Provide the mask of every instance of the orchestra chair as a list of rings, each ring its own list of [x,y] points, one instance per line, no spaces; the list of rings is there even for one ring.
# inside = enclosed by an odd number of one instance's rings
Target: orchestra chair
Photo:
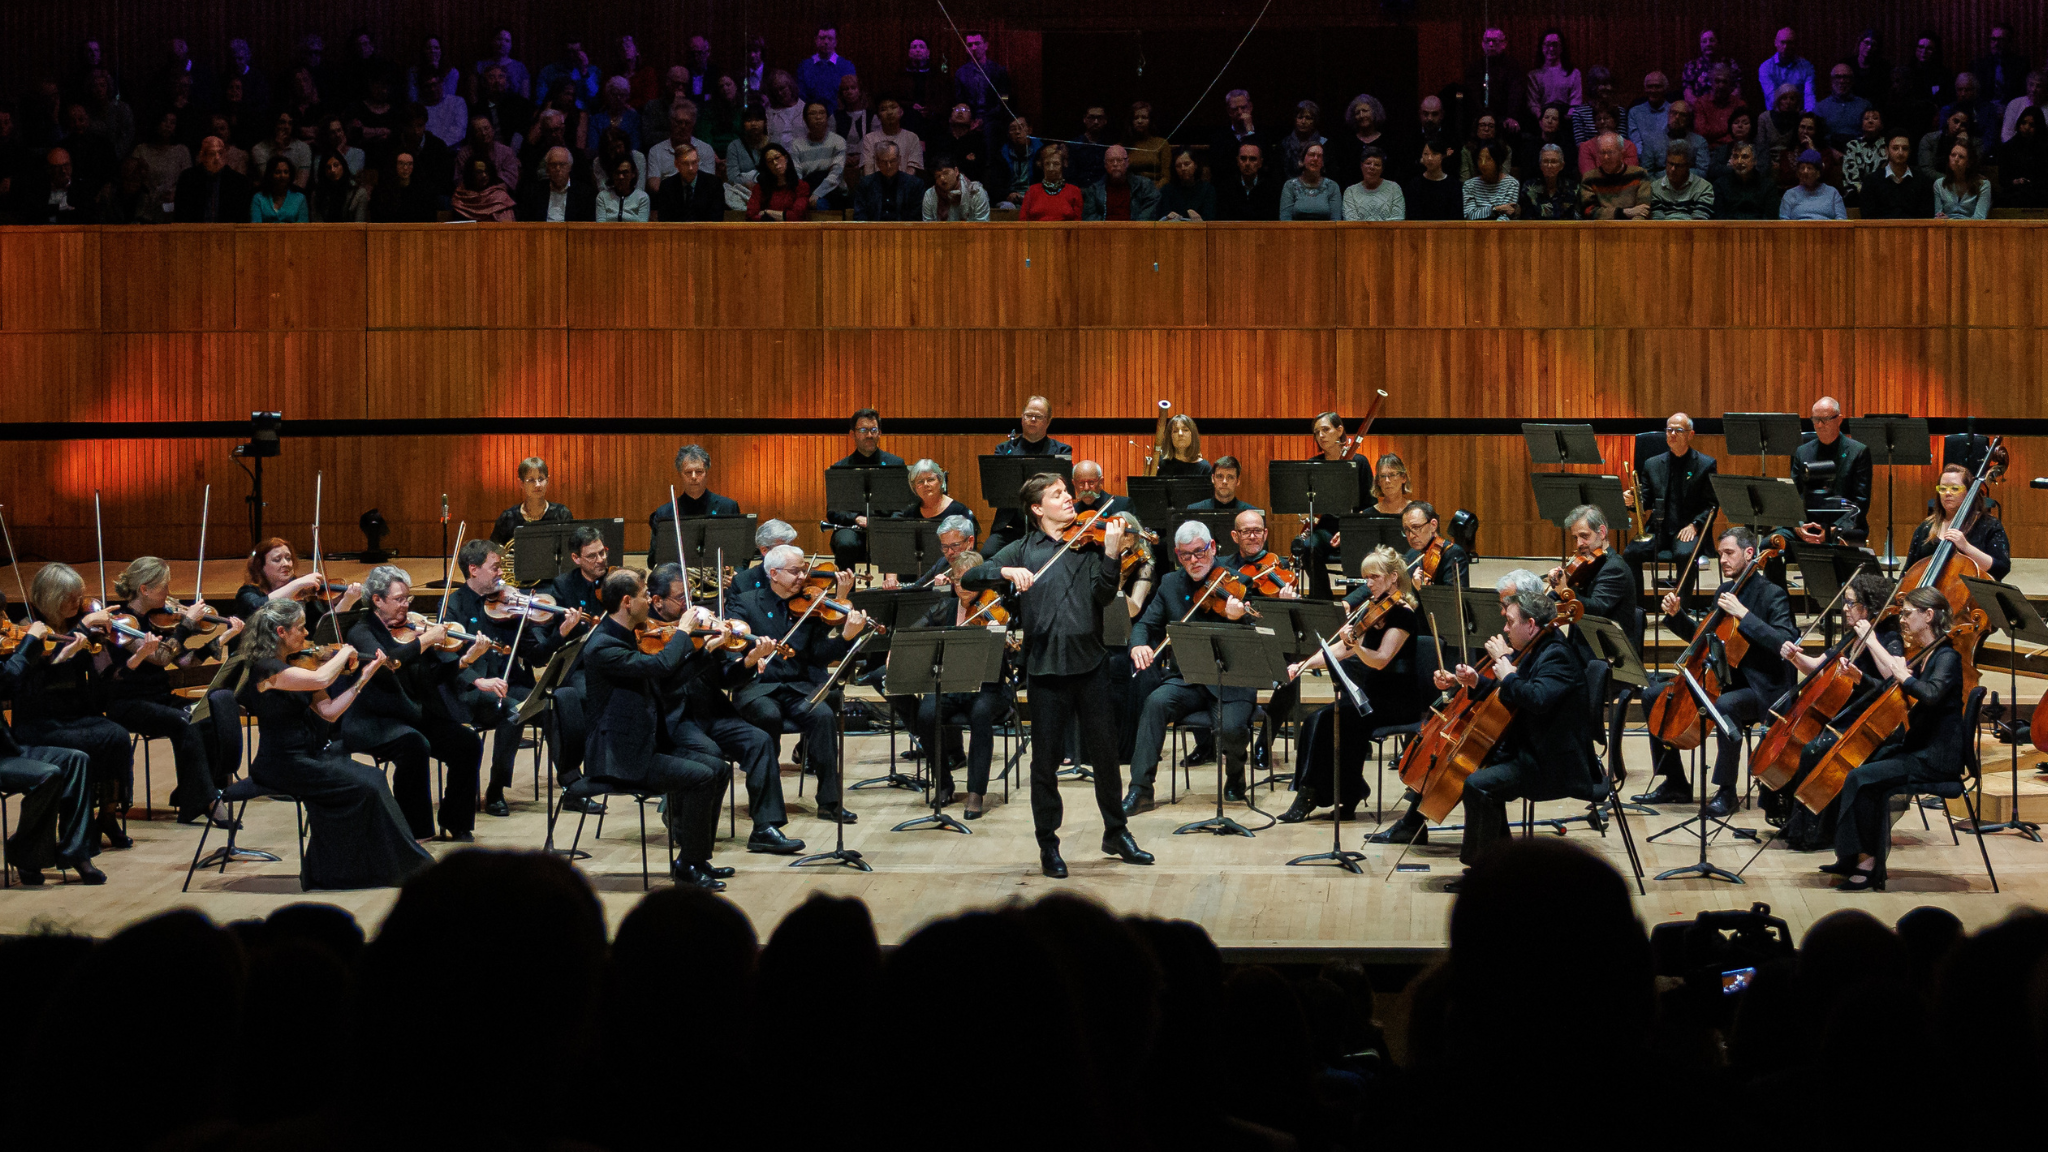
[[[142,805],[145,811],[145,820],[152,801],[153,792],[150,750],[151,739],[135,732],[131,737],[131,754],[139,748],[143,765],[145,781]],[[122,828],[126,831],[128,818],[128,806],[124,806],[121,816]],[[129,800],[132,807],[132,795]]]
[[[221,798],[233,815],[232,823],[243,824],[248,802],[258,798],[288,800],[294,805],[296,832],[301,867],[300,882],[304,889],[303,871],[307,830],[303,806],[297,797],[288,793],[264,788],[246,775],[232,782],[223,792]],[[213,824],[210,819],[201,819],[202,832],[181,891],[188,891],[197,867],[211,867],[218,861],[220,873],[224,875],[228,862],[237,858],[278,862],[281,858],[269,852],[242,848],[237,843],[239,828],[227,829],[227,843],[202,859]]]
[[[1963,778],[1949,781],[1910,783],[1888,794],[1887,804],[1893,818],[1887,825],[1880,866],[1889,858],[1891,847],[1891,825],[1910,807],[1919,807],[1918,800],[1923,797],[1933,797],[1944,801],[1940,810],[1944,813],[1954,843],[1959,844],[1956,819],[1950,813],[1945,801],[1959,799],[1963,800],[1972,830],[1981,825],[1982,768],[1977,739],[1981,708],[1988,689],[1981,685],[1971,691],[1965,704],[1964,719],[1967,736],[1963,757]],[[1995,893],[2001,891],[1984,842],[1985,836],[1979,832],[1976,837],[1987,873]],[[1921,807],[1923,823],[1926,809]]]
[[[1601,794],[1590,801],[1587,812],[1582,815],[1538,820],[1535,816],[1536,797],[1523,797],[1523,837],[1533,836],[1537,826],[1547,827],[1564,836],[1568,824],[1583,821],[1606,838],[1610,821],[1620,831],[1641,893],[1645,875],[1621,801],[1622,772],[1619,751],[1628,698],[1625,693],[1611,708],[1605,700],[1612,686],[1612,668],[1606,661],[1592,660],[1585,665],[1595,744],[1604,755]],[[1611,820],[1601,812],[1602,807],[1610,808]]]
[[[626,786],[618,786],[587,776],[577,783],[577,795],[585,797],[630,797],[635,803],[639,821],[639,842],[644,891],[651,889],[651,875],[646,841],[647,831],[645,808],[650,799],[658,803],[666,794],[660,792],[638,791]],[[580,812],[575,834],[566,853],[569,859],[575,859],[579,851],[580,840],[589,814]],[[563,810],[559,801],[550,808],[547,838],[549,846],[553,843],[555,825]],[[675,861],[673,840],[664,829],[667,859],[671,872]],[[593,833],[593,840],[601,838],[605,814],[600,813],[597,826]]]
[[[1373,728],[1366,739],[1373,744],[1375,760],[1375,823],[1384,821],[1384,772],[1387,764],[1386,745],[1391,740],[1395,745],[1393,759],[1397,764],[1406,747],[1407,741],[1418,735],[1426,717],[1410,723]],[[1432,678],[1439,667],[1437,650],[1434,642],[1424,644],[1417,637],[1416,652],[1417,672],[1426,701],[1434,699],[1437,691]]]
[[[992,759],[991,768],[995,769],[995,759],[1001,759],[1001,771],[995,774],[1003,783],[1005,803],[1010,800],[1010,779],[1015,747],[1023,728],[1015,689],[1005,692],[1006,705],[1005,712],[995,721],[994,732],[1000,743],[1000,753]],[[947,710],[941,717],[940,732],[943,744],[951,744],[942,738],[949,732],[959,731],[963,743],[971,738],[968,712]],[[932,777],[926,777],[925,787],[932,787]],[[923,763],[929,766],[933,763],[928,755]],[[965,771],[965,760],[955,768]],[[892,764],[893,760],[893,733],[892,729]]]

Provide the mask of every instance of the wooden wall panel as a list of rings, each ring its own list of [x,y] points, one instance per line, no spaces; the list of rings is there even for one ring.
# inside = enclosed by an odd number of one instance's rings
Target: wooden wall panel
[[[564,416],[570,412],[565,376],[567,331],[561,329],[460,328],[440,330],[374,330],[368,333],[365,359],[367,407],[371,412],[419,418]]]
[[[98,418],[90,414],[100,408],[107,387],[101,357],[102,336],[89,332],[0,332],[0,379],[8,382],[6,420],[25,422],[63,422]]]
[[[366,234],[361,228],[245,229],[235,230],[234,286],[236,295],[236,326],[243,330],[275,330],[334,329],[359,331],[368,324]]]
[[[221,226],[175,226],[100,229],[101,324],[109,332],[219,331],[233,327],[235,299],[235,229]]]
[[[12,230],[0,239],[0,330],[12,332],[97,330],[100,326],[99,233],[83,229]]]
[[[435,227],[382,226],[367,228],[367,282],[370,328],[520,328],[560,327],[565,323],[565,232],[542,225],[458,225]],[[360,225],[305,226],[338,231],[364,231]],[[621,289],[628,269],[620,267]]]

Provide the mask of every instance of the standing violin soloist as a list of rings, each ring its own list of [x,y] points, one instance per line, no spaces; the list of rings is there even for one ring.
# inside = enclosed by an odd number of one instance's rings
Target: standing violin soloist
[[[1121,519],[1107,519],[1099,546],[1081,548],[1062,542],[1062,533],[1076,525],[1073,500],[1064,479],[1043,472],[1028,479],[1019,491],[1019,506],[1032,518],[1026,534],[959,578],[959,583],[973,592],[1009,589],[1017,594],[1025,640],[1025,668],[1037,731],[1065,733],[1071,716],[1079,716],[1085,756],[1094,773],[1094,793],[1104,827],[1101,850],[1133,864],[1151,864],[1154,858],[1139,848],[1127,828],[1121,801],[1118,730],[1103,639],[1103,610],[1116,596],[1126,529]],[[1032,741],[1031,798],[1042,873],[1055,879],[1069,875],[1059,847],[1062,806],[1057,784],[1061,741]]]

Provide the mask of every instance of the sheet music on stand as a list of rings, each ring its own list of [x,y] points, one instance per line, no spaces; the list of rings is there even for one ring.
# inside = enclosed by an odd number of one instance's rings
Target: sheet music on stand
[[[507,581],[517,586],[526,586],[550,580],[574,566],[571,550],[571,537],[579,528],[592,527],[598,529],[611,556],[617,561],[625,556],[624,518],[538,522],[517,526],[507,550],[511,559],[511,570]]]
[[[1649,683],[1648,671],[1622,628],[1616,622],[1600,616],[1583,615],[1571,626],[1585,637],[1596,659],[1606,661],[1610,666],[1613,682],[1644,689]]]
[[[1025,481],[1035,474],[1048,473],[1059,475],[1067,484],[1071,492],[1073,460],[1071,456],[1051,455],[991,455],[978,456],[978,467],[984,500],[992,507],[1001,510],[1019,509],[1019,493]]]
[[[1285,655],[1304,657],[1317,651],[1320,638],[1333,635],[1342,625],[1347,613],[1343,603],[1323,600],[1256,598],[1254,603],[1261,615],[1257,626],[1261,631],[1270,630],[1281,639]]]
[[[1533,463],[1560,465],[1596,465],[1604,463],[1593,428],[1591,424],[1564,424],[1523,422],[1521,428]]]
[[[902,629],[913,629],[934,606],[953,601],[956,595],[951,588],[920,589],[856,589],[850,596],[853,606],[889,631],[875,637],[866,650],[871,655],[889,651],[894,639]]]
[[[677,561],[676,534],[680,531],[684,553],[683,562],[687,569],[708,569],[716,566],[721,548],[727,565],[741,567],[759,554],[754,542],[757,518],[754,513],[728,517],[683,517],[672,530],[665,522],[654,532],[649,557],[650,567]]]

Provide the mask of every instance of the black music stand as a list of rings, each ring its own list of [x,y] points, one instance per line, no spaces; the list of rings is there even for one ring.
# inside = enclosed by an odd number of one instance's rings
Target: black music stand
[[[2048,626],[2021,590],[2010,585],[1965,576],[1961,577],[1976,605],[1988,615],[1994,626],[2015,643],[2022,641],[2039,646],[2048,646]],[[1973,830],[1979,834],[2012,830],[2037,843],[2042,842],[2038,824],[2019,817],[2018,762],[2019,739],[2013,729],[2018,722],[2019,703],[2017,698],[2016,683],[2019,654],[2016,647],[2009,651],[2008,729],[2012,751],[2010,771],[2013,793],[2013,809],[2006,821],[1979,825]],[[1968,738],[1976,740],[1975,731]]]
[[[885,573],[906,575],[915,580],[929,568],[934,558],[943,555],[938,535],[938,521],[919,518],[892,519],[871,517],[867,531],[867,549],[870,565]]]
[[[861,468],[828,467],[825,471],[825,506],[828,511],[851,512],[866,517],[871,529],[877,520],[875,508],[881,507],[886,515],[911,506],[918,502],[909,485],[907,465]],[[846,526],[827,524],[828,533]]]
[[[866,651],[870,655],[882,655],[890,650],[899,629],[914,627],[935,605],[952,601],[956,594],[949,588],[919,590],[900,589],[894,590],[874,589],[856,590],[849,595],[853,605],[888,631],[877,636]],[[898,773],[892,760],[890,771],[884,775],[855,782],[847,786],[848,791],[874,786],[887,786],[916,791],[924,788],[920,779]],[[872,678],[864,677],[861,683],[872,683]]]
[[[1178,522],[1173,526],[1176,532],[1180,524],[1192,521],[1199,521],[1209,528],[1212,538],[1216,541],[1219,555],[1231,554],[1237,549],[1232,534],[1237,516],[1246,509],[1236,511],[1181,508],[1171,515]],[[1171,540],[1170,533],[1161,531],[1162,539]]]
[[[1723,513],[1731,523],[1765,529],[1782,526],[1794,526],[1806,522],[1807,512],[1804,500],[1795,484],[1787,480],[1716,473],[1710,480]]]
[[[1167,626],[1168,637],[1174,648],[1175,660],[1185,683],[1213,688],[1231,687],[1257,690],[1275,688],[1287,681],[1287,661],[1279,633],[1266,627],[1247,627],[1240,624],[1171,622]],[[1215,817],[1186,824],[1175,830],[1176,835],[1197,832],[1253,837],[1255,833],[1224,814],[1224,757],[1215,755],[1217,796]]]
[[[1317,651],[1320,637],[1334,634],[1342,625],[1347,614],[1342,603],[1324,600],[1256,598],[1255,603],[1261,615],[1257,625],[1263,629],[1271,629],[1282,645],[1281,651],[1288,656],[1305,656]]]
[[[1896,466],[1930,466],[1934,461],[1931,445],[1931,430],[1926,418],[1891,415],[1869,415],[1844,422],[1844,434],[1865,444],[1873,466],[1887,466],[1887,532],[1883,563],[1888,571],[1899,563],[1894,550],[1895,496]]]
[[[1341,723],[1332,715],[1332,796],[1335,806],[1332,816],[1333,837],[1330,851],[1299,856],[1286,862],[1291,866],[1318,863],[1331,863],[1352,874],[1363,875],[1359,863],[1365,859],[1364,853],[1344,850],[1341,841],[1343,817],[1341,794],[1342,774],[1338,767],[1341,762]],[[1319,638],[1317,647],[1324,657],[1326,669],[1337,691],[1337,699],[1332,708],[1349,703],[1362,716],[1371,714],[1372,708],[1362,689],[1353,682],[1341,666],[1340,660],[1325,640]]]
[[[998,510],[1021,510],[1019,496],[1023,483],[1032,476],[1043,473],[1059,475],[1067,484],[1071,493],[1073,460],[1071,456],[1053,455],[983,455],[978,457],[982,493],[985,501]]]
[[[754,513],[730,517],[683,517],[672,530],[664,524],[653,533],[649,556],[649,568],[678,561],[676,535],[680,531],[683,554],[680,559],[686,569],[714,568],[721,550],[726,557],[743,558],[757,555],[755,536],[757,518]]]
[[[555,650],[546,665],[536,674],[534,686],[511,718],[523,725],[542,715],[546,717],[549,770],[546,796],[549,814],[548,830],[543,848],[545,852],[558,853],[569,859],[587,859],[590,854],[579,849],[556,849],[554,841],[555,822],[559,815],[555,801],[556,766],[559,744],[554,695],[556,691],[571,673],[583,647],[594,632],[587,631]]]
[[[1523,422],[1521,427],[1533,464],[1571,465],[1604,464],[1591,424],[1555,424]]]
[[[1186,511],[1189,505],[1213,496],[1213,486],[1206,477],[1160,477],[1134,476],[1126,478],[1127,492],[1132,510],[1146,527],[1159,533],[1162,539],[1169,541],[1178,524],[1193,516]]]
[[[1566,532],[1570,512],[1583,505],[1591,505],[1600,509],[1610,525],[1626,525],[1629,521],[1629,508],[1622,502],[1623,486],[1618,477],[1580,473],[1529,473],[1531,486],[1537,500],[1539,515]]]
[[[1319,515],[1348,513],[1356,508],[1360,497],[1358,467],[1351,461],[1271,461],[1268,466],[1269,496],[1273,512],[1304,516],[1311,524]]]
[[[845,848],[845,821],[835,820],[835,848],[831,851],[807,855],[791,862],[790,867],[837,863],[865,872],[873,871],[860,852]],[[825,683],[819,686],[806,700],[807,705],[816,706],[830,697],[849,676],[864,648],[877,634],[871,630],[864,630]],[[835,708],[835,734],[842,774],[845,761],[843,712]]]
[[[1739,874],[1712,864],[1707,857],[1710,824],[1726,825],[1707,813],[1710,793],[1705,776],[1707,771],[1703,758],[1694,767],[1700,784],[1699,812],[1696,816],[1658,834],[1662,835],[1682,828],[1688,824],[1695,824],[1698,832],[1699,856],[1697,862],[1667,870],[1653,877],[1660,881],[1695,875],[1707,879],[1719,879],[1738,884],[1746,883]],[[1739,740],[1739,730],[1716,708],[1713,700],[1688,670],[1681,665],[1678,678],[1664,690],[1671,691],[1683,690],[1691,692],[1699,707],[1702,724],[1710,722],[1726,737]]]
[[[623,559],[625,551],[623,518],[542,522],[521,525],[515,529],[510,546],[513,559],[513,570],[507,581],[523,587],[549,580],[574,566],[570,542],[572,535],[580,528],[591,527],[599,530],[614,561]]]
[[[1814,605],[1813,611],[1824,611],[1836,603],[1843,586],[1850,582],[1862,569],[1874,562],[1874,557],[1863,549],[1837,545],[1814,545],[1795,540],[1791,550],[1793,559],[1801,574],[1804,593]],[[1828,643],[1833,643],[1834,627],[1832,613],[1830,619],[1822,623]]]
[[[1801,442],[1800,417],[1790,413],[1724,413],[1722,421],[1728,455],[1757,455],[1762,474],[1768,475],[1767,458],[1773,456],[1789,457]]]
[[[1379,515],[1341,515],[1338,519],[1340,542],[1340,564],[1346,579],[1355,579],[1365,558],[1377,547],[1383,544],[1391,548],[1399,558],[1407,547],[1405,534],[1399,518]]]
[[[1457,652],[1459,661],[1469,663],[1469,651],[1487,635],[1479,631],[1477,624],[1468,613],[1463,602],[1463,593],[1468,590],[1454,585],[1424,585],[1414,590],[1425,620],[1434,622],[1432,626],[1439,644]],[[1462,634],[1466,643],[1461,647],[1457,641]]]
[[[885,691],[890,695],[920,696],[934,694],[980,691],[984,684],[1001,680],[1005,645],[1003,637],[985,627],[972,627],[909,631],[898,634],[890,658]],[[945,719],[943,700],[935,703],[933,723],[926,748],[933,779],[926,791],[932,812],[896,825],[891,831],[902,831],[928,826],[972,835],[972,829],[941,811],[937,782],[943,754],[941,735]]]

